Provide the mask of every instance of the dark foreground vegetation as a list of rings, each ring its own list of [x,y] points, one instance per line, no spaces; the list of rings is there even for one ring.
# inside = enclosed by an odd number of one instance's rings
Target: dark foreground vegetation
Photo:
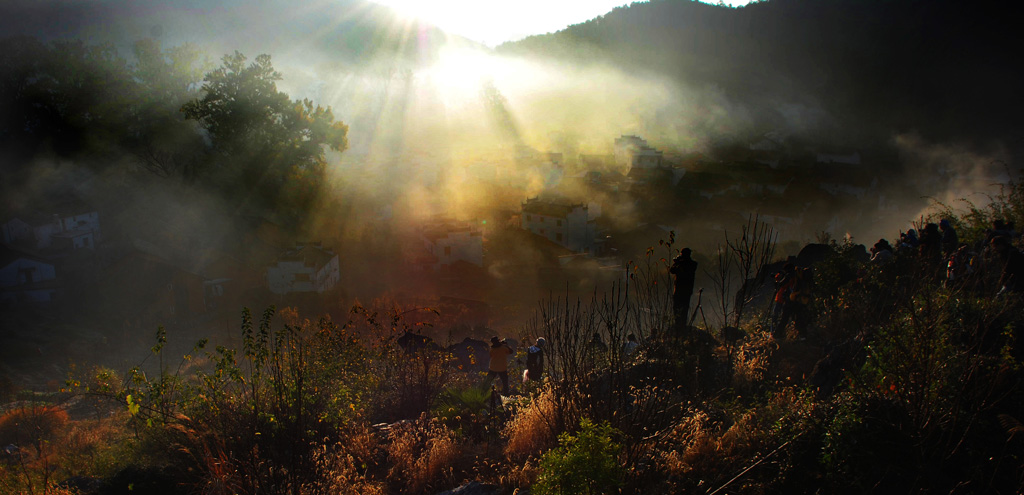
[[[1024,220],[1023,185],[1011,182],[990,205],[955,211],[941,204],[936,215],[951,219],[963,242],[976,253],[968,276],[948,281],[943,262],[903,249],[889,263],[865,263],[863,246],[831,240],[813,267],[812,323],[807,341],[790,332],[772,339],[767,307],[748,281],[733,304],[724,303],[732,326],[681,327],[671,320],[668,263],[676,249],[671,240],[631,267],[623,283],[587,302],[554,298],[541,304],[533,322],[522,329],[520,340],[548,339],[544,381],[517,385],[511,397],[492,395],[476,365],[415,336],[421,308],[353,307],[349,321],[310,320],[290,309],[243,316],[241,348],[209,347],[202,341],[184,358],[165,355],[163,330],[157,331],[150,359],[131,370],[79,369],[62,392],[36,396],[9,388],[0,433],[4,447],[0,485],[6,493],[437,493],[471,483],[478,493],[662,493],[1018,493],[1024,489],[1020,331],[1024,322],[1021,293],[998,286],[1005,263],[983,243],[994,219]],[[748,250],[727,249],[723,259],[741,268]],[[640,338],[639,350],[627,354],[622,346],[631,332]],[[509,374],[522,373],[524,352],[521,348]],[[720,296],[702,295],[702,307]],[[592,344],[596,332],[607,347]]]

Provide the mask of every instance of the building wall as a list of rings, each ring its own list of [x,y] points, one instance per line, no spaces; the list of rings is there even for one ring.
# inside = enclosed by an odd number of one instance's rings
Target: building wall
[[[66,216],[61,219],[63,224],[62,226],[64,231],[68,231],[78,229],[88,230],[93,232],[96,241],[100,240],[100,226],[97,212],[90,212],[79,214]]]
[[[18,218],[14,218],[2,225],[2,230],[3,242],[8,244],[23,243],[31,242],[32,238],[32,227],[27,223]]]
[[[25,257],[27,258],[17,258],[0,269],[0,293],[0,300],[7,302],[23,302],[40,303],[53,301],[55,292],[54,288],[34,287],[35,284],[56,280],[56,271],[54,265]]]
[[[42,225],[38,225],[33,228],[33,234],[35,241],[35,247],[39,249],[48,248],[52,245],[52,236],[57,233],[61,232],[61,224],[58,219],[54,221],[46,223]]]
[[[73,239],[73,245],[74,249],[95,249],[95,240],[96,232],[89,232],[89,233],[77,236]]]
[[[576,252],[583,253],[589,253],[593,251],[594,236],[593,225],[589,220],[588,207],[577,205],[564,216],[557,216],[543,215],[524,211],[520,214],[522,227],[537,235],[544,237],[553,242]]]
[[[25,257],[16,259],[0,270],[0,287],[14,287],[31,283],[36,283],[46,281],[51,281],[56,279],[55,267],[51,264]],[[31,281],[28,280],[29,274],[31,271]]]
[[[91,231],[93,236],[90,243],[94,243],[100,241],[100,231],[97,211],[79,214],[63,216],[63,217],[54,216],[53,220],[44,224],[35,226],[33,232],[36,247],[40,249],[52,247],[53,242],[52,235],[74,230]]]
[[[275,265],[268,267],[267,274],[268,287],[271,292],[277,294],[285,294],[291,292],[312,292],[316,290],[314,283],[315,277],[314,268],[306,265],[301,261],[280,261]]]
[[[322,293],[336,286],[340,280],[340,268],[338,256],[334,256],[323,266],[319,269],[305,264],[301,261],[280,261],[275,265],[268,267],[267,272],[267,281],[269,290],[276,294],[285,294],[295,292],[313,292]]]
[[[438,260],[435,269],[449,266],[458,261],[463,261],[478,266],[483,267],[483,255],[482,232],[473,230],[451,231],[444,237],[439,237],[435,241],[425,240],[426,247]]]
[[[339,258],[335,255],[331,260],[320,269],[316,274],[315,289],[318,293],[322,293],[336,286],[340,280]]]
[[[593,241],[594,239],[593,226],[589,221],[587,208],[583,207],[577,207],[570,212],[567,216],[566,227],[566,241],[563,245],[576,252],[591,253],[593,250]]]

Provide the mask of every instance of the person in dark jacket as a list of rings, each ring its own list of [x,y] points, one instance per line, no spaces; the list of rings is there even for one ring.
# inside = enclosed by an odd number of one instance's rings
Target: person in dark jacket
[[[1011,245],[1009,238],[1002,236],[996,236],[991,240],[991,245],[997,254],[1003,265],[998,284],[1000,288],[999,293],[1024,291],[1024,254]]]
[[[524,384],[527,380],[540,381],[542,376],[544,364],[544,347],[547,341],[542,337],[536,339],[535,344],[527,349],[526,369],[524,373]]]
[[[943,253],[947,257],[957,252],[959,248],[959,241],[957,233],[948,219],[942,219],[939,224],[939,228],[941,233],[941,241]]]
[[[680,254],[673,259],[673,263],[669,270],[675,277],[673,297],[673,304],[675,323],[676,327],[680,329],[689,324],[688,317],[690,300],[692,296],[698,263],[691,258],[691,249],[685,248],[680,251]]]

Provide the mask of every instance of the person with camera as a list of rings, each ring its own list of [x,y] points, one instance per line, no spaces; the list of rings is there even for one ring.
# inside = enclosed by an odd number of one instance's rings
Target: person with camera
[[[495,335],[491,340],[491,347],[489,351],[490,356],[487,383],[493,382],[495,376],[500,377],[502,384],[502,395],[509,395],[508,366],[508,358],[514,354],[513,350],[508,345],[506,339],[500,339]]]

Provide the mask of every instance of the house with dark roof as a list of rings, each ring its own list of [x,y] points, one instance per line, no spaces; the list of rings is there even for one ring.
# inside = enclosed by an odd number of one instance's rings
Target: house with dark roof
[[[5,244],[14,245],[36,250],[51,249],[66,251],[81,249],[93,249],[100,240],[100,228],[98,212],[84,205],[73,205],[57,208],[53,214],[33,213],[21,213],[10,216],[0,225],[0,233]]]
[[[322,293],[334,288],[340,280],[339,256],[331,250],[323,247],[319,241],[311,243],[299,243],[292,249],[280,255],[276,263],[267,268],[267,282],[269,290],[273,293],[281,295],[291,293],[313,292]]]
[[[0,301],[7,303],[47,303],[54,300],[58,289],[55,265],[41,258],[0,245]]]
[[[419,235],[423,249],[416,258],[416,262],[422,266],[428,267],[432,271],[446,271],[457,265],[483,266],[483,230],[471,223],[446,220],[433,220],[420,226]]]
[[[595,225],[594,220],[590,215],[590,209],[588,205],[581,203],[574,203],[558,199],[543,199],[538,197],[528,199],[522,204],[520,216],[522,228],[578,253],[593,253],[595,249]]]

